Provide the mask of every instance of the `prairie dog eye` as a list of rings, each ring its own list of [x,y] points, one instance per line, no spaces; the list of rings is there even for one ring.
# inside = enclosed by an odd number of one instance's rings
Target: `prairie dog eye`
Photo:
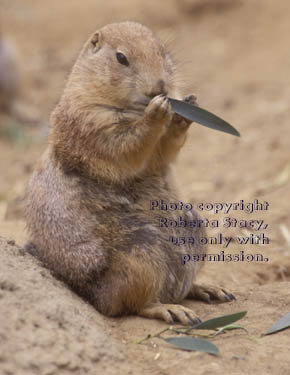
[[[117,52],[116,55],[116,57],[119,63],[126,66],[129,66],[129,63],[126,57],[123,53],[119,52]]]

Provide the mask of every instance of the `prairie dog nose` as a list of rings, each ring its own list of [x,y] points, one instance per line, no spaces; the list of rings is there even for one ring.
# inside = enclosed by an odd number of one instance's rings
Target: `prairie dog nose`
[[[151,98],[152,98],[158,95],[162,94],[167,95],[167,91],[165,89],[165,84],[164,80],[160,79],[159,79],[156,84],[151,90],[151,91],[146,93],[146,97],[147,96]]]

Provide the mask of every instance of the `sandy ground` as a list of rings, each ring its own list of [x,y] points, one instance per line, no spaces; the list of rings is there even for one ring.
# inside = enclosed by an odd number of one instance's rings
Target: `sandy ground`
[[[94,374],[100,371],[107,374],[121,373],[142,374],[186,374],[190,368],[196,374],[226,373],[235,374],[284,374],[289,372],[289,331],[261,338],[261,334],[276,320],[289,311],[290,253],[289,177],[290,173],[289,128],[290,65],[289,34],[290,3],[285,0],[270,1],[230,0],[195,1],[191,0],[156,2],[152,0],[100,1],[86,0],[82,2],[72,0],[41,2],[33,0],[0,0],[1,31],[14,46],[17,53],[21,84],[17,107],[35,121],[34,126],[25,125],[21,126],[12,118],[0,114],[0,236],[0,313],[0,374]],[[33,166],[45,147],[49,114],[56,103],[73,62],[83,42],[92,31],[109,22],[129,19],[140,21],[152,28],[165,40],[170,40],[171,48],[180,62],[180,70],[184,79],[184,94],[196,92],[201,105],[231,122],[243,135],[238,139],[194,124],[190,130],[190,136],[177,162],[175,174],[185,202],[238,202],[242,199],[251,203],[254,199],[269,203],[269,209],[251,214],[237,211],[227,215],[202,212],[205,217],[222,221],[225,215],[240,219],[262,219],[269,225],[263,232],[270,240],[269,244],[261,246],[242,246],[233,241],[226,250],[229,254],[243,250],[247,253],[260,253],[269,258],[269,262],[251,262],[207,263],[200,275],[200,281],[222,285],[236,294],[237,302],[207,305],[201,302],[185,301],[185,305],[191,307],[203,319],[243,310],[249,311],[242,323],[250,332],[250,338],[242,331],[234,331],[214,339],[221,352],[221,357],[175,350],[157,339],[149,340],[144,345],[136,345],[135,340],[156,332],[166,327],[165,323],[134,317],[115,319],[104,318],[61,283],[54,278],[32,258],[20,249],[26,239],[21,198]],[[237,228],[209,229],[211,237],[221,233],[234,237],[257,232]],[[222,246],[211,246],[210,253],[220,252]]]

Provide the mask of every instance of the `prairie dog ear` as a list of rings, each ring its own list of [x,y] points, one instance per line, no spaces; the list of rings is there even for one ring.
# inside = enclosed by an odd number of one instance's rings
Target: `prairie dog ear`
[[[90,43],[91,49],[92,47],[92,52],[95,53],[100,49],[100,46],[101,36],[99,31],[95,32],[91,38]]]

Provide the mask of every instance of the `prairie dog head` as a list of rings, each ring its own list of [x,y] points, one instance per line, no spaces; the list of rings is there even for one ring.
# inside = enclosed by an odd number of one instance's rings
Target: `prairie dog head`
[[[77,107],[92,108],[97,105],[116,107],[122,109],[142,110],[154,96],[161,94],[169,95],[174,89],[174,64],[169,54],[162,43],[147,27],[135,22],[123,22],[106,25],[89,38],[79,56],[74,66],[66,88],[69,92]]]

